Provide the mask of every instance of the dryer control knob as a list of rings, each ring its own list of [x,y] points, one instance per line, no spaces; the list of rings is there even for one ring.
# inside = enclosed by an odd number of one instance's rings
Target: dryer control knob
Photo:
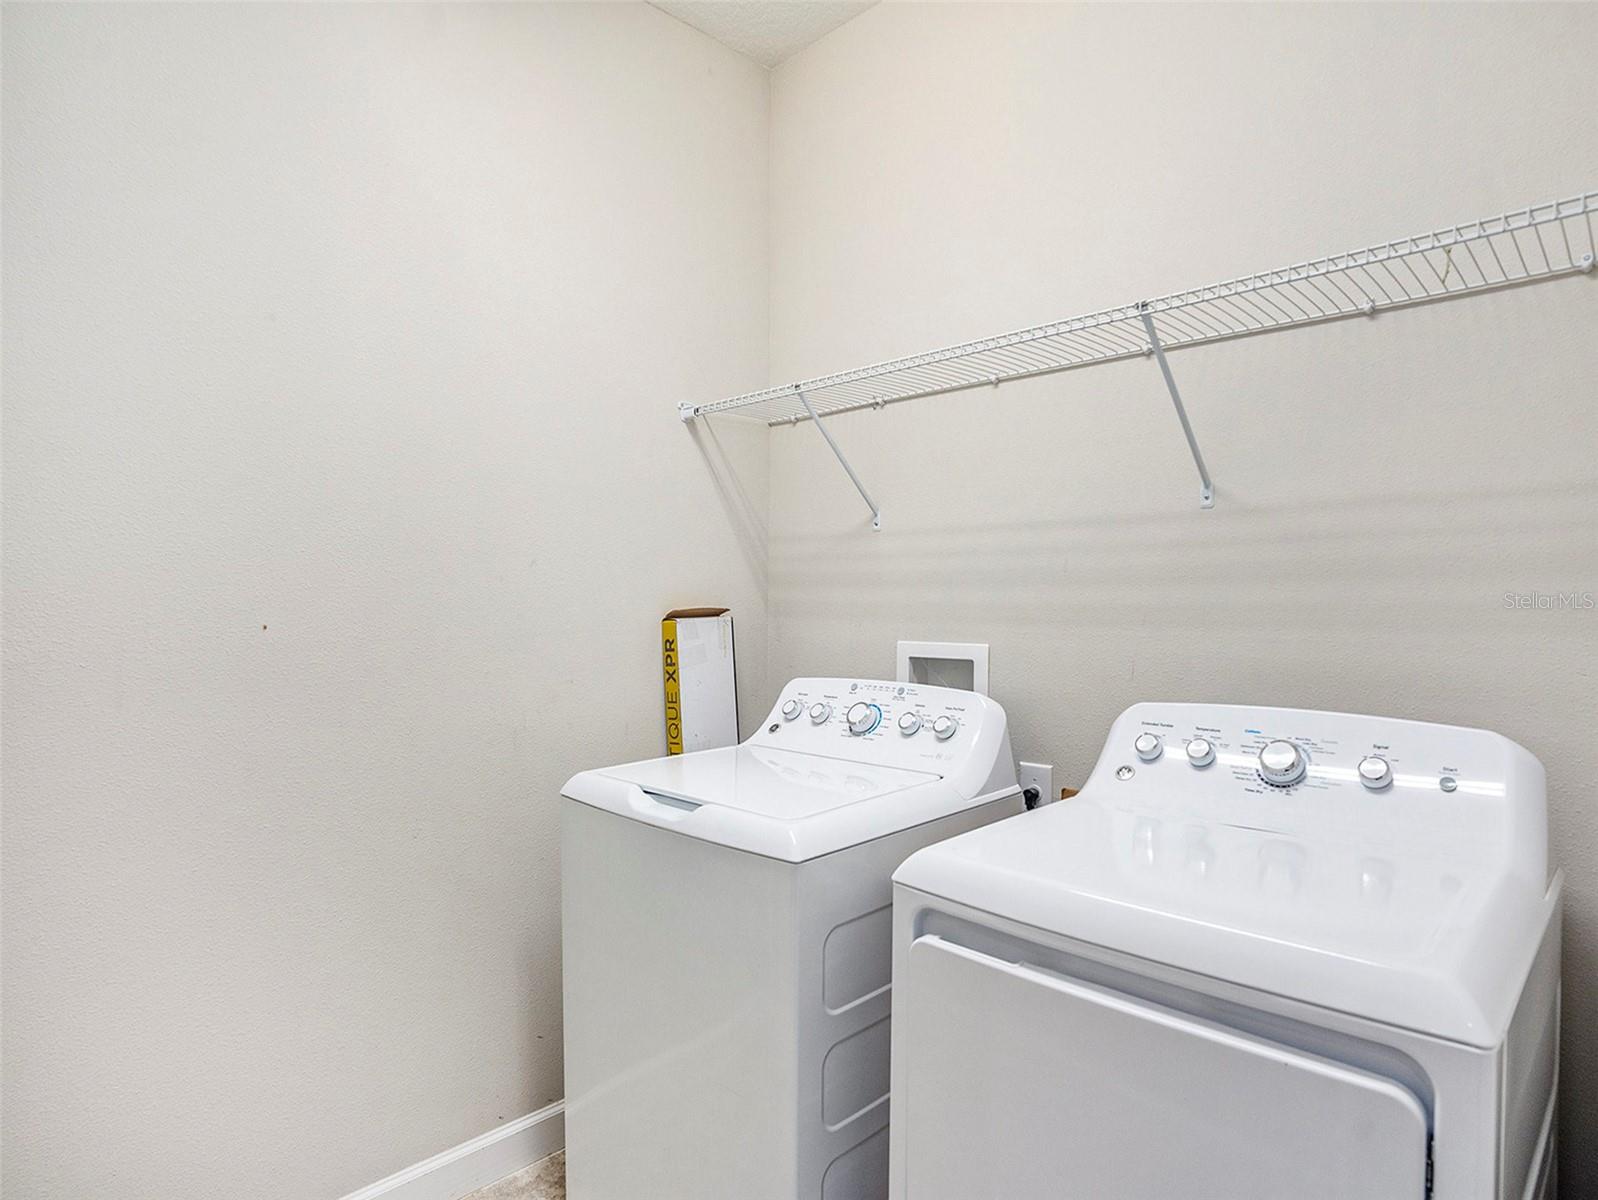
[[[881,711],[876,705],[863,702],[856,702],[846,711],[846,721],[851,734],[862,735],[869,733],[877,727],[881,719]]]
[[[945,714],[936,718],[932,726],[933,733],[938,740],[947,740],[953,737],[959,726],[958,718]]]
[[[803,710],[803,704],[797,699],[790,699],[781,707],[781,712],[784,719],[790,721],[796,719]]]
[[[1273,740],[1260,750],[1258,760],[1260,773],[1267,783],[1277,786],[1289,786],[1303,779],[1307,770],[1307,760],[1301,749],[1292,742],[1284,740]]]
[[[1363,785],[1368,789],[1378,791],[1385,789],[1393,783],[1393,772],[1387,760],[1380,756],[1372,755],[1362,758],[1358,765],[1358,774]]]
[[[812,723],[818,725],[827,721],[831,714],[832,709],[830,704],[825,702],[817,702],[809,708],[809,716]]]
[[[1196,737],[1187,742],[1185,749],[1188,760],[1195,767],[1206,767],[1215,761],[1215,750],[1213,744],[1207,738]]]
[[[922,718],[914,712],[906,712],[899,717],[897,724],[900,732],[906,736],[911,736],[918,732],[922,726]]]
[[[1139,735],[1136,739],[1134,745],[1135,752],[1140,759],[1146,762],[1151,762],[1160,758],[1163,752],[1163,744],[1161,739],[1156,735],[1146,732]]]

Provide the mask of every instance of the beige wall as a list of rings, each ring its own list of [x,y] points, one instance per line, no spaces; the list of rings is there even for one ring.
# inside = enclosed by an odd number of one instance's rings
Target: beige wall
[[[1171,358],[1219,489],[1214,511],[1198,511],[1196,476],[1154,364],[1140,361],[837,418],[831,427],[883,508],[883,532],[870,533],[862,504],[808,425],[771,435],[770,674],[890,672],[898,636],[991,641],[993,691],[1011,713],[1018,755],[1054,762],[1059,783],[1081,782],[1115,713],[1138,699],[1212,699],[1365,711],[1495,728],[1530,747],[1549,767],[1554,851],[1568,873],[1563,1131],[1566,1196],[1598,1195],[1598,826],[1590,798],[1598,771],[1598,613],[1506,611],[1505,591],[1598,589],[1597,275],[1447,305],[1178,353]],[[1205,283],[1592,187],[1598,159],[1598,6],[887,6],[873,9],[775,71],[772,95],[772,382],[779,382]]]
[[[763,712],[763,431],[698,442],[673,418],[675,400],[756,386],[766,377],[766,79],[763,71],[652,8],[633,6],[5,5],[4,15],[4,1194],[17,1200],[335,1197],[561,1096],[556,789],[571,770],[661,748],[657,617],[675,604],[723,602],[736,609],[744,696]]]
[[[1598,1191],[1598,823],[1587,812],[1598,616],[1505,611],[1505,590],[1598,588],[1594,278],[1172,356],[1220,489],[1215,512],[1198,512],[1191,466],[1153,365],[1132,363],[837,419],[834,427],[885,509],[880,535],[811,429],[777,430],[766,432],[728,419],[684,430],[669,406],[753,387],[768,376],[776,381],[1100,307],[1591,186],[1598,92],[1589,64],[1598,8],[881,6],[831,35],[770,77],[755,67],[644,6],[7,6],[4,12],[4,1190],[31,1197],[213,1195],[222,1169],[234,1197],[334,1197],[560,1095],[555,790],[568,771],[659,747],[655,619],[670,605],[722,601],[737,608],[745,719],[764,711],[768,686],[798,672],[889,672],[897,636],[987,639],[1021,752],[1080,782],[1113,715],[1133,700],[1165,696],[1336,707],[1491,726],[1528,744],[1551,769],[1555,847],[1569,874],[1564,1134],[1569,1195]]]

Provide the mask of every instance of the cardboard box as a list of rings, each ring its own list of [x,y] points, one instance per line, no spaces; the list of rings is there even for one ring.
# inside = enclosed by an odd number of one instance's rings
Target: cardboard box
[[[665,703],[665,728],[669,755],[736,744],[739,739],[732,616],[726,608],[692,608],[670,611],[662,621],[662,657]]]

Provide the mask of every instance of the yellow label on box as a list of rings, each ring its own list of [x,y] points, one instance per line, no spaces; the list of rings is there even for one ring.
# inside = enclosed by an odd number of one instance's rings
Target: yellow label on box
[[[665,717],[668,754],[679,755],[684,753],[677,631],[677,625],[675,619],[662,620],[662,657],[665,704]]]

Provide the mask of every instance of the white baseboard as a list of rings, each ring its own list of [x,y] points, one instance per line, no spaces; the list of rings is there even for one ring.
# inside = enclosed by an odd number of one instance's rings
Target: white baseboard
[[[564,1105],[559,1101],[490,1131],[345,1196],[340,1200],[455,1200],[564,1148]]]

